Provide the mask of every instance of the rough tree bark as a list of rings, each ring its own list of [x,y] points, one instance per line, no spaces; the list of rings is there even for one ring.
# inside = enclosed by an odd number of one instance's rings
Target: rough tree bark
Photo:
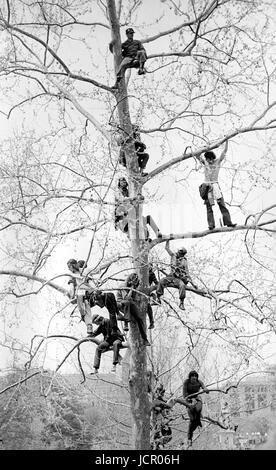
[[[147,388],[147,369],[146,348],[143,344],[137,325],[130,322],[130,350],[131,348],[129,380],[131,407],[133,419],[133,445],[136,450],[150,449],[150,412]],[[134,270],[138,273],[140,279],[141,291],[145,292],[148,284],[148,250],[143,228],[142,209],[142,205],[139,197],[142,193],[142,179],[140,176],[135,148],[133,142],[127,144],[125,149],[126,155],[127,169],[130,197],[134,198],[133,207],[129,214],[129,236],[130,236]],[[114,92],[117,104],[119,127],[128,135],[132,135],[132,128],[125,79],[123,78],[119,83],[118,90]],[[112,40],[114,40],[114,59],[115,73],[122,58],[121,53],[121,41],[119,24],[114,0],[108,0],[107,3],[110,23],[112,34]],[[141,300],[139,305],[145,326],[146,324],[146,306],[147,302],[145,296],[141,296]]]

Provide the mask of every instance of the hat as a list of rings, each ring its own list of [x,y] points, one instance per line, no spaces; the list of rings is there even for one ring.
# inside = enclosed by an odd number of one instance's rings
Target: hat
[[[92,319],[92,321],[93,323],[101,318],[103,318],[98,314],[93,314]]]
[[[184,248],[180,248],[177,252],[177,255],[180,256],[184,256],[188,253],[187,252],[186,248],[182,247]]]
[[[134,33],[134,32],[133,28],[127,28],[126,30],[126,34],[131,32]]]

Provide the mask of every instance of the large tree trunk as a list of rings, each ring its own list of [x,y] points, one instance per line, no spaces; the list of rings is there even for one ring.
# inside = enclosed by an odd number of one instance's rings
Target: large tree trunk
[[[133,429],[133,445],[136,450],[150,449],[150,416],[147,381],[147,371],[146,350],[136,324],[132,322],[130,324],[130,350],[131,348],[129,381],[131,406],[134,424]],[[142,186],[139,178],[140,174],[134,144],[130,143],[125,147],[130,198],[136,198],[132,210],[129,215],[129,235],[130,235],[134,269],[139,275],[142,290],[146,291],[148,283],[148,251],[146,245],[143,226],[142,211],[142,205],[138,197],[142,192]],[[132,129],[125,80],[124,77],[119,83],[119,88],[116,94],[118,116],[120,128],[124,130],[127,134],[131,135]],[[114,49],[114,65],[116,71],[121,59],[121,45],[120,30],[114,0],[108,0],[107,2],[109,17],[112,33],[112,39],[115,40]],[[143,316],[145,326],[146,322],[147,301],[145,296],[141,295],[141,300],[139,303],[139,307]]]

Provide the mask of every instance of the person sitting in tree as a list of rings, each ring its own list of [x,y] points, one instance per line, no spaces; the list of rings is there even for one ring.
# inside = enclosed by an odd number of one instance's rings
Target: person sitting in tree
[[[109,313],[109,318],[111,323],[112,331],[116,332],[118,328],[117,319],[117,315],[119,318],[121,317],[116,300],[115,295],[111,292],[103,292],[100,290],[97,290],[93,291],[89,298],[90,306],[93,307],[96,305],[100,307],[101,308],[106,307]]]
[[[120,357],[119,355],[119,351],[122,346],[122,342],[124,341],[124,337],[118,327],[115,329],[110,319],[107,319],[97,314],[94,314],[91,321],[99,327],[91,335],[91,337],[95,337],[101,334],[103,335],[104,339],[97,347],[95,352],[94,361],[94,369],[93,374],[97,374],[100,366],[101,354],[109,350],[112,345],[113,347],[113,366],[110,372],[116,372],[116,366],[119,362]]]
[[[133,207],[131,203],[132,199],[129,197],[128,182],[124,177],[120,177],[118,181],[118,189],[115,195],[115,228],[116,230],[120,229],[124,233],[128,235],[129,234],[128,217],[129,212]],[[152,217],[149,215],[143,218],[143,221],[145,237],[146,240],[150,241],[147,226],[148,225],[151,227],[155,234],[158,238],[163,237],[158,227]]]
[[[158,299],[163,295],[165,287],[174,287],[179,289],[179,298],[180,302],[179,307],[180,309],[185,310],[184,301],[186,294],[186,285],[190,282],[196,290],[197,286],[192,282],[189,272],[187,260],[186,258],[187,250],[184,248],[179,249],[176,253],[172,252],[169,246],[169,241],[167,241],[165,247],[167,251],[171,258],[171,273],[167,276],[161,279],[157,286],[156,292]]]
[[[84,260],[77,261],[76,259],[69,259],[67,263],[68,269],[73,273],[68,283],[72,285],[72,288],[70,294],[70,298],[73,299],[76,297],[77,303],[78,308],[81,315],[81,318],[85,323],[87,327],[87,333],[90,337],[93,331],[92,321],[91,310],[88,299],[89,295],[95,290],[89,285],[89,272],[86,268],[87,266]]]
[[[200,154],[197,158],[204,168],[205,181],[199,187],[201,197],[204,199],[204,204],[206,205],[208,226],[209,230],[213,230],[215,227],[215,221],[212,206],[214,206],[216,200],[222,215],[224,225],[230,227],[235,227],[237,224],[232,223],[230,214],[226,206],[218,181],[218,177],[221,164],[225,157],[228,147],[228,142],[226,142],[225,147],[218,159],[213,151],[208,151],[204,153],[204,159]]]
[[[188,410],[189,419],[188,436],[188,445],[191,446],[192,442],[193,434],[197,427],[202,427],[201,420],[202,405],[202,401],[201,396],[196,394],[202,389],[205,393],[209,393],[209,390],[205,387],[203,383],[199,378],[198,374],[195,370],[189,371],[188,377],[183,384],[183,398],[170,399],[167,404],[172,407],[176,403],[182,404],[186,406]]]
[[[140,128],[136,125],[132,125],[133,132],[132,137],[123,138],[121,135],[117,140],[118,145],[121,145],[119,156],[119,163],[125,167],[126,167],[126,159],[124,145],[134,140],[134,144],[136,152],[138,163],[139,168],[142,176],[147,176],[148,173],[145,173],[143,170],[145,169],[149,159],[149,154],[144,152],[146,145],[141,141]]]
[[[117,71],[116,78],[116,84],[111,88],[117,88],[120,81],[123,77],[126,69],[129,68],[139,68],[138,73],[140,75],[145,74],[144,65],[147,59],[147,55],[145,49],[140,40],[134,40],[133,36],[135,32],[134,32],[133,28],[127,28],[126,31],[127,40],[122,43],[122,60]],[[109,43],[109,49],[113,54],[114,44],[114,40]]]
[[[127,323],[131,321],[135,321],[138,327],[145,346],[151,346],[148,340],[142,315],[138,307],[137,302],[139,302],[138,294],[137,289],[139,285],[139,279],[136,273],[132,273],[127,277],[125,282],[119,289],[117,293],[117,301],[118,307],[124,316],[124,320],[125,324],[124,329],[126,332],[128,329]]]

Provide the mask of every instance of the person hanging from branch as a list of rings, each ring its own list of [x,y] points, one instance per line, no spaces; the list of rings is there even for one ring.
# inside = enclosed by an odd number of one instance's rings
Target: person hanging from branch
[[[132,208],[132,202],[134,199],[129,197],[128,183],[125,177],[121,177],[118,181],[118,188],[115,195],[115,218],[114,222],[116,230],[120,229],[124,233],[128,235],[129,233],[128,218],[129,212]],[[143,217],[143,226],[146,240],[150,241],[149,236],[149,232],[147,228],[147,224],[151,227],[155,234],[157,238],[162,238],[162,234],[159,229],[154,220],[150,215]],[[143,196],[139,196],[141,201],[144,200]]]
[[[209,230],[213,230],[215,227],[215,221],[212,207],[215,205],[215,201],[217,201],[223,220],[223,225],[230,227],[235,227],[237,224],[232,223],[230,214],[225,204],[225,203],[218,180],[219,171],[228,149],[228,140],[219,158],[218,159],[213,151],[208,151],[204,153],[204,159],[200,154],[197,158],[204,168],[205,181],[200,185],[199,189],[200,195],[204,201],[205,206],[206,204],[208,226]]]
[[[101,334],[103,335],[104,339],[97,347],[95,352],[94,361],[94,369],[92,374],[97,374],[100,367],[101,355],[112,347],[113,347],[113,366],[111,372],[115,373],[117,364],[120,362],[120,358],[119,351],[122,346],[123,340],[124,342],[124,337],[118,327],[115,329],[112,324],[111,320],[95,313],[92,318],[92,322],[99,326],[91,335],[93,338]]]
[[[186,294],[186,285],[190,282],[195,289],[199,289],[193,282],[189,273],[188,264],[186,257],[187,251],[184,247],[180,249],[175,253],[171,250],[169,244],[169,239],[166,243],[165,248],[171,258],[170,267],[171,265],[171,273],[167,276],[161,279],[157,286],[156,293],[160,303],[160,298],[164,293],[164,288],[171,287],[178,288],[179,292],[179,301],[180,299],[179,308],[185,311],[184,301]]]
[[[189,421],[188,434],[188,445],[191,446],[192,442],[193,434],[197,427],[202,427],[201,421],[202,403],[202,397],[196,394],[202,389],[205,393],[209,393],[209,390],[205,386],[201,380],[199,380],[199,375],[195,370],[189,371],[188,377],[183,384],[183,398],[173,398],[168,401],[168,405],[172,407],[175,403],[179,403],[185,405],[188,410]]]
[[[72,275],[68,283],[71,285],[70,296],[71,299],[75,299],[80,313],[82,321],[84,321],[87,327],[87,335],[91,336],[93,329],[92,322],[91,309],[89,303],[89,296],[94,290],[89,283],[89,279],[93,279],[89,276],[89,272],[86,268],[87,266],[84,260],[77,261],[76,259],[69,259],[67,263],[68,269],[71,271]]]
[[[139,285],[139,279],[137,273],[133,273],[128,276],[127,277],[125,282],[119,289],[117,293],[117,301],[118,307],[124,316],[124,320],[125,324],[124,329],[126,332],[128,329],[128,323],[132,321],[136,322],[138,327],[145,346],[150,346],[147,336],[145,327],[142,315],[139,308],[137,304],[139,301],[137,289]]]
[[[117,315],[119,318],[121,317],[115,296],[112,292],[103,292],[100,290],[94,290],[89,297],[90,307],[98,306],[101,308],[106,307],[109,313],[109,318],[111,323],[112,333],[117,331],[118,327],[117,320]]]
[[[144,172],[149,159],[149,154],[144,152],[146,145],[141,141],[140,128],[136,125],[132,125],[133,132],[132,136],[123,137],[122,134],[117,139],[117,143],[121,146],[119,156],[119,162],[122,166],[126,167],[125,145],[133,141],[134,141],[134,144],[138,162],[138,165],[142,176],[146,176],[149,174]]]
[[[127,28],[126,31],[127,40],[122,43],[122,56],[123,58],[120,64],[116,74],[116,80],[115,85],[111,88],[118,88],[118,84],[122,79],[127,68],[138,68],[138,75],[142,75],[146,73],[144,66],[147,59],[146,51],[144,47],[140,41],[133,38],[135,31],[131,28]],[[109,49],[111,53],[113,53],[114,47],[114,40],[109,43]]]

